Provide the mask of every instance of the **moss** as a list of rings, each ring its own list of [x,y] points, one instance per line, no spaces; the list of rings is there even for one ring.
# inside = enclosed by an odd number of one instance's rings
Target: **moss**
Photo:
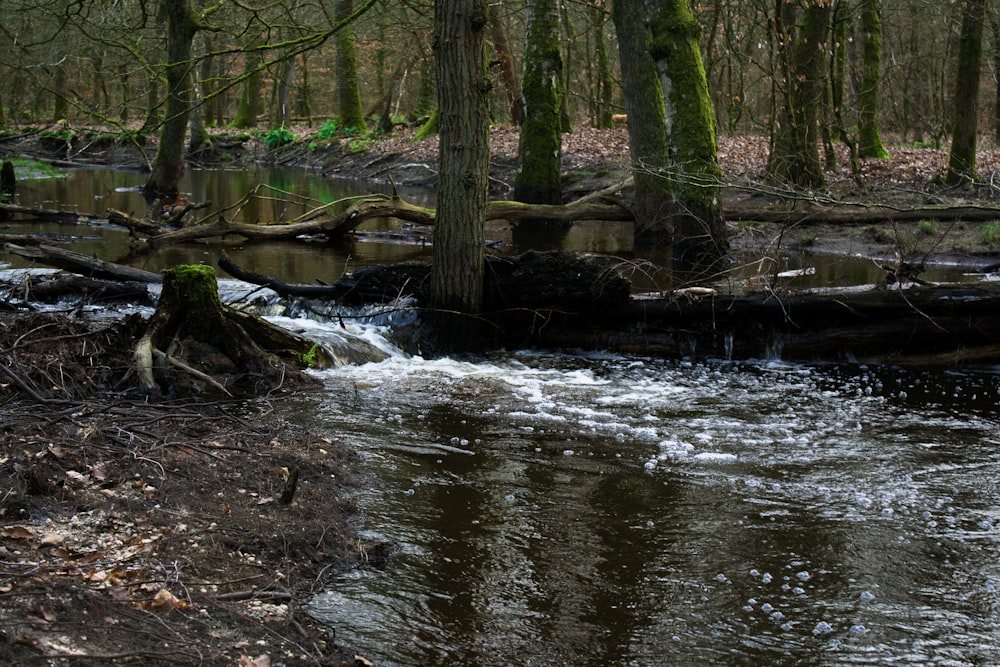
[[[221,308],[215,271],[212,266],[199,264],[184,264],[164,270],[165,283],[172,284],[175,293],[179,301],[199,305],[217,306]]]
[[[312,347],[304,354],[300,355],[300,361],[310,368],[316,368],[320,360],[319,355],[320,347],[318,343],[313,343]]]

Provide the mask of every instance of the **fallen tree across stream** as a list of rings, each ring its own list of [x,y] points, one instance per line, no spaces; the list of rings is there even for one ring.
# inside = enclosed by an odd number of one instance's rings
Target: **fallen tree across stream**
[[[494,346],[599,349],[678,358],[778,358],[790,361],[840,361],[945,366],[967,363],[1000,363],[1000,284],[993,282],[920,286],[914,285],[815,290],[793,293],[772,291],[728,296],[709,290],[682,290],[650,295],[630,295],[628,282],[621,273],[628,263],[608,256],[553,252],[530,252],[514,257],[492,256],[488,259],[484,316],[492,325]],[[219,262],[233,276],[273,288],[289,298],[330,301],[349,306],[380,304],[420,309],[427,308],[430,264],[420,262],[366,267],[343,277],[333,285],[293,285],[245,271],[225,258]],[[79,256],[76,271],[89,276],[84,264],[94,259]],[[404,346],[418,340],[401,331],[397,337]],[[102,277],[108,278],[108,262],[97,265]],[[60,251],[59,262],[65,269],[67,251]],[[134,275],[126,266],[121,278]]]

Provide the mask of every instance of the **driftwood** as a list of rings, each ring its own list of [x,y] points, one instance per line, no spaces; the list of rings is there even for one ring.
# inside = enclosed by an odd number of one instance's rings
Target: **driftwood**
[[[83,220],[89,221],[99,219],[98,215],[90,213],[85,213],[55,209],[51,209],[35,207],[29,207],[8,203],[0,203],[0,211],[10,216],[18,215],[32,219],[46,221],[71,222],[79,222]]]
[[[95,278],[130,281],[145,283],[158,283],[162,281],[162,275],[109,262],[64,249],[48,245],[40,245],[31,247],[7,243],[4,247],[9,252],[26,258],[38,260],[46,265]]]
[[[917,222],[921,220],[931,220],[941,222],[965,221],[970,222],[1000,220],[1000,208],[972,206],[934,206],[910,208],[897,208],[886,206],[869,206],[846,204],[826,205],[811,203],[800,203],[790,207],[771,204],[764,206],[730,205],[723,207],[724,218],[731,222],[765,222],[790,224],[829,223],[857,225],[868,225],[880,223],[907,222]]]
[[[110,221],[128,228],[134,232],[148,237],[147,242],[151,247],[160,247],[168,244],[231,235],[237,235],[256,240],[272,240],[321,235],[334,239],[348,234],[365,221],[377,218],[397,218],[420,226],[431,226],[434,222],[434,210],[417,206],[398,197],[370,196],[355,202],[339,214],[331,215],[325,207],[310,212],[286,224],[252,224],[229,221],[220,215],[214,223],[170,230],[113,210],[108,215]],[[591,219],[610,220],[632,220],[631,213],[619,206],[592,204],[562,206],[556,205],[534,205],[505,201],[489,203],[487,210],[487,220],[505,220],[515,225],[528,221],[545,221],[567,225],[575,221]]]

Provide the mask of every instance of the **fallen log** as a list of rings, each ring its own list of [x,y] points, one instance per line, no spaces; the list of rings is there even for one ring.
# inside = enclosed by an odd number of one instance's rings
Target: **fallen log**
[[[73,222],[88,221],[99,219],[97,214],[35,207],[27,207],[10,203],[0,203],[0,211],[9,216],[17,215],[40,221]]]
[[[147,243],[152,247],[160,247],[169,244],[230,235],[236,235],[255,240],[274,240],[321,235],[331,238],[342,237],[366,221],[379,218],[394,218],[422,226],[432,226],[436,211],[409,203],[397,196],[391,197],[375,195],[355,202],[340,214],[330,215],[325,207],[299,217],[287,224],[252,224],[230,221],[221,216],[214,223],[187,227],[179,230],[165,231],[161,228],[145,229],[126,217],[115,216],[115,221],[148,236]],[[545,221],[567,225],[580,220],[601,220],[620,221],[633,219],[631,213],[620,206],[593,204],[567,205],[536,205],[505,201],[490,202],[487,208],[487,221],[504,220],[514,225],[529,221]]]
[[[48,245],[28,246],[6,243],[4,247],[9,252],[30,259],[37,260],[47,265],[89,277],[148,283],[158,283],[162,281],[162,275],[102,260],[64,249]]]
[[[1000,208],[973,206],[935,206],[908,208],[899,208],[887,206],[870,206],[850,204],[821,204],[809,202],[788,206],[775,205],[753,206],[739,204],[723,206],[723,216],[729,222],[763,222],[793,224],[828,223],[857,226],[884,223],[914,223],[924,220],[943,222],[965,221],[970,222],[1000,220]]]

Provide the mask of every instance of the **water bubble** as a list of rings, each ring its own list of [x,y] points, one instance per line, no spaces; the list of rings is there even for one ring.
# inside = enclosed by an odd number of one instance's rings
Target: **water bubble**
[[[415,492],[416,491],[412,488],[405,490],[405,495],[413,495]]]
[[[750,575],[754,577],[758,577],[760,574],[758,570],[756,569],[751,569],[749,572]]]
[[[769,603],[763,603],[765,604],[761,605],[761,610],[766,613],[770,613],[775,610],[774,609],[773,605]]]
[[[747,612],[751,612],[755,609],[749,604],[742,607],[743,611]]]
[[[796,576],[799,580],[804,581],[808,581],[811,577],[810,573],[807,571],[801,571],[796,574]]]
[[[575,452],[571,449],[565,449],[567,450],[563,450],[562,454],[566,456],[572,456]]]
[[[770,618],[773,620],[778,621],[782,620],[784,618],[784,614],[780,611],[777,610],[770,614]]]
[[[656,459],[650,459],[644,463],[644,469],[648,471],[654,470],[657,464]]]
[[[653,528],[655,524],[654,523],[652,520],[647,520],[646,525],[647,528]]]
[[[762,582],[766,584],[770,583],[773,579],[772,575],[769,573],[765,573],[762,577]]]
[[[805,590],[801,587],[796,586],[798,587],[792,588],[792,592],[797,595],[803,595],[805,594]]]
[[[849,632],[854,635],[858,635],[858,636],[866,634],[868,630],[863,624],[855,624],[850,627]]]
[[[453,445],[457,445],[456,446],[460,444],[460,438],[456,436],[455,436],[450,439],[450,443]]]
[[[726,581],[726,576],[722,573],[720,573],[715,576],[715,580],[718,582],[722,583]]]
[[[829,634],[834,631],[832,627],[828,622],[824,621],[819,621],[816,625],[812,631],[814,635],[824,635]]]
[[[780,627],[781,629],[785,631],[789,631],[793,628],[793,624],[790,622],[784,622]]]
[[[867,602],[872,600],[875,598],[874,594],[869,591],[863,591],[860,595],[860,599]]]
[[[516,497],[512,494],[508,494],[504,496],[504,499],[509,502],[512,502],[515,498]]]

